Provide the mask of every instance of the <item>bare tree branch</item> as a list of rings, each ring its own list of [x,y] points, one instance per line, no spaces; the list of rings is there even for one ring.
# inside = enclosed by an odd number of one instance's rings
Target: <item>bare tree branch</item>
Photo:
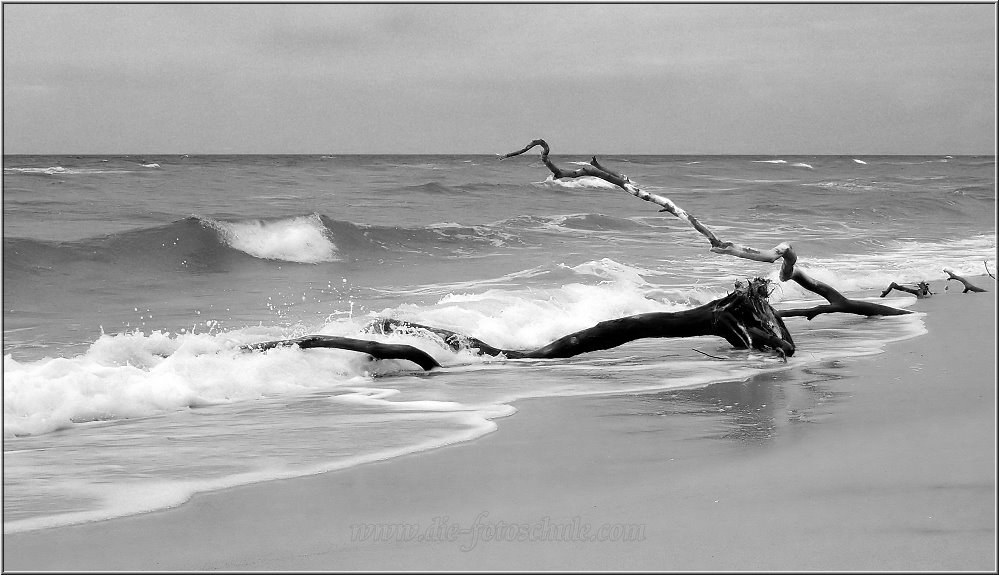
[[[441,366],[436,360],[425,352],[412,346],[401,344],[386,344],[372,341],[333,336],[317,335],[310,335],[293,339],[264,342],[239,347],[244,351],[264,351],[274,348],[294,345],[304,349],[311,348],[333,348],[365,353],[377,359],[402,359],[412,361],[425,370],[429,370]]]
[[[908,310],[881,305],[876,303],[850,299],[844,296],[829,285],[809,277],[799,269],[795,269],[791,279],[806,289],[821,296],[829,302],[829,304],[803,309],[782,310],[778,312],[781,317],[788,317],[803,316],[810,320],[823,313],[848,313],[867,316],[881,316],[904,315],[914,313]]]
[[[830,301],[830,305],[804,310],[792,310],[781,312],[782,317],[805,315],[810,319],[821,313],[843,312],[864,315],[898,315],[912,313],[906,310],[847,299],[831,287],[815,280],[795,268],[797,257],[791,244],[784,242],[766,251],[721,240],[702,223],[664,196],[649,193],[640,189],[625,175],[617,173],[600,164],[594,155],[589,165],[573,171],[563,170],[554,165],[548,157],[550,150],[548,144],[542,139],[536,139],[522,149],[503,155],[503,159],[522,154],[536,146],[542,146],[542,160],[556,178],[573,178],[585,175],[594,176],[614,184],[640,199],[654,203],[675,216],[686,221],[709,240],[712,252],[768,263],[783,260],[779,276],[781,281],[793,280],[804,288],[815,293]]]

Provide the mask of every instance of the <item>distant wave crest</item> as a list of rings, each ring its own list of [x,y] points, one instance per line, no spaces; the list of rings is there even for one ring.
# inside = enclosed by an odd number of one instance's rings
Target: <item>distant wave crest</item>
[[[522,230],[501,221],[492,225],[467,225],[447,222],[414,227],[369,225],[334,219],[317,213],[296,216],[229,220],[195,215],[172,223],[75,241],[57,242],[20,238],[4,238],[5,272],[34,274],[40,271],[57,269],[68,261],[92,261],[110,263],[117,266],[156,267],[174,270],[216,271],[226,269],[248,258],[267,261],[315,264],[383,258],[388,253],[446,257],[466,257],[480,250],[525,245],[519,234]]]
[[[80,175],[103,174],[114,174],[131,173],[134,171],[128,170],[118,170],[83,168],[68,168],[61,166],[52,166],[48,167],[4,167],[4,174],[44,175]]]
[[[221,240],[231,247],[261,259],[280,260],[299,263],[319,263],[339,260],[337,248],[318,213],[313,215],[268,221],[259,219],[229,222],[208,218],[201,219],[202,224],[217,231]]]
[[[814,167],[807,163],[799,162],[789,163],[783,159],[773,159],[771,160],[753,160],[752,163],[765,163],[781,165],[788,165],[791,167],[797,167],[809,169],[814,169]]]

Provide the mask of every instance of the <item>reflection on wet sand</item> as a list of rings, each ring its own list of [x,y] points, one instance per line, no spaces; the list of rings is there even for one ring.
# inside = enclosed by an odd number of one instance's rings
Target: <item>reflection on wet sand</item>
[[[848,393],[831,389],[828,383],[846,376],[836,372],[843,367],[838,361],[830,361],[813,368],[759,374],[744,381],[723,382],[699,388],[675,389],[643,395],[641,404],[648,408],[635,413],[633,401],[628,403],[631,408],[629,415],[665,417],[662,425],[642,426],[640,433],[677,431],[682,436],[674,439],[715,439],[738,443],[763,444],[779,439],[791,439],[805,429],[799,424],[818,423],[831,414],[837,404],[850,397]]]

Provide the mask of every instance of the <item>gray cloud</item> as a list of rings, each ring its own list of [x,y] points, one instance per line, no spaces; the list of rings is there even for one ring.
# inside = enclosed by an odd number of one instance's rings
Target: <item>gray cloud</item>
[[[994,148],[995,48],[994,7],[987,5],[366,5],[36,5],[5,5],[4,34],[4,141],[6,152],[417,152],[492,153],[528,137],[558,138],[566,151],[652,153],[991,153]]]

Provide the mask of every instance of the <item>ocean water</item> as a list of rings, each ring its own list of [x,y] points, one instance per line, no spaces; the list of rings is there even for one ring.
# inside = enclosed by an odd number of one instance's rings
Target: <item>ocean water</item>
[[[477,438],[498,428],[520,398],[664,390],[743,380],[761,372],[799,368],[879,352],[886,342],[924,334],[921,314],[871,319],[839,314],[786,320],[799,350],[786,364],[771,355],[735,350],[718,337],[644,341],[563,360],[506,360],[453,352],[425,334],[374,336],[361,331],[375,317],[392,317],[451,329],[505,348],[530,349],[606,319],[638,313],[687,309],[725,295],[737,280],[760,276],[776,280],[778,266],[712,254],[706,240],[684,222],[600,180],[553,181],[536,156],[314,156],[5,156],[3,178],[4,531],[14,532],[138,513],[178,505],[195,493],[258,481],[319,473]],[[794,243],[802,270],[853,297],[875,299],[889,283],[928,280],[938,292],[946,285],[944,267],[966,276],[995,270],[995,157],[805,156],[607,156],[601,162],[624,173],[645,190],[667,196],[726,240],[766,249],[784,240]],[[352,351],[286,348],[241,354],[238,345],[307,334],[341,335],[417,345],[445,366],[428,374],[405,360],[375,361]],[[814,295],[786,282],[776,287],[771,300],[777,308],[819,303]],[[915,299],[893,292],[883,303],[908,307]],[[560,166],[589,158],[553,155]]]

